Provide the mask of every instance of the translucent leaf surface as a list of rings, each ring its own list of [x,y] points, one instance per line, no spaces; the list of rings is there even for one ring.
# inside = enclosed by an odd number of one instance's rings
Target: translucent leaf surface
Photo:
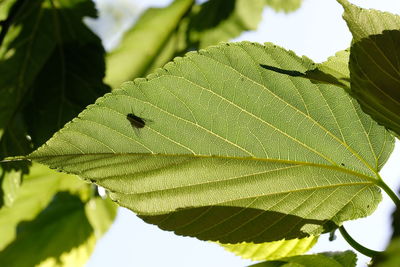
[[[316,235],[332,229],[344,221],[366,216],[374,210],[381,197],[376,184],[379,180],[378,172],[393,149],[393,137],[361,111],[357,103],[338,87],[321,84],[316,85],[301,77],[293,77],[262,68],[259,64],[270,65],[276,68],[306,71],[313,62],[270,44],[262,45],[245,42],[212,47],[176,60],[146,79],[139,79],[101,98],[59,132],[42,147],[28,157],[57,169],[74,173],[110,190],[112,199],[138,213],[144,220],[180,234],[223,243],[253,242],[257,243]],[[126,117],[133,112],[143,123],[139,129]]]
[[[272,261],[264,262],[249,266],[250,267],[279,267],[283,266],[288,267],[309,267],[313,266],[336,267],[355,267],[357,258],[355,253],[348,251],[343,252],[339,252],[323,253],[311,255],[307,255],[297,256],[281,259],[278,261]]]
[[[114,88],[117,88],[121,83],[147,74],[149,70],[158,54],[162,53],[170,38],[178,28],[183,16],[188,12],[193,4],[193,0],[176,0],[169,6],[165,8],[152,8],[146,11],[136,23],[132,29],[125,33],[124,37],[119,46],[107,56],[106,61],[107,68],[105,81]]]
[[[276,260],[285,257],[295,256],[300,255],[306,252],[314,246],[318,239],[318,237],[311,236],[301,239],[283,240],[264,243],[258,244],[249,243],[233,244],[221,244],[225,249],[241,257],[246,259],[250,259],[255,261],[264,260]]]
[[[388,12],[384,12],[372,9],[364,9],[354,5],[350,3],[346,0],[337,0],[343,7],[345,11],[343,16],[353,36],[353,42],[357,42],[371,35],[381,34],[384,30],[395,30],[400,29],[400,16]]]

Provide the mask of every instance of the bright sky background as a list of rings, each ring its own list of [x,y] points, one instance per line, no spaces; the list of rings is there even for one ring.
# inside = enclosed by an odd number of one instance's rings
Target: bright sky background
[[[196,240],[198,239],[177,236],[173,233],[160,230],[155,226],[144,223],[128,210],[120,208],[115,222],[109,231],[98,243],[94,252],[86,267],[132,266],[149,267],[158,266],[173,267],[219,267],[223,266],[236,267],[251,265],[250,261],[242,259],[224,250],[216,244]],[[277,13],[267,7],[264,11],[263,19],[257,31],[245,33],[235,41],[245,40],[257,42],[272,42],[287,49],[293,50],[299,55],[305,55],[317,62],[323,61],[328,57],[350,46],[351,36],[342,17],[343,8],[333,0],[304,0],[303,4],[299,10],[291,14]],[[345,223],[346,230],[360,243],[369,248],[377,250],[384,250],[391,234],[391,221],[390,217],[394,207],[392,201],[383,193],[384,198],[375,213],[367,218]],[[169,0],[150,0],[146,1],[122,0],[97,0],[100,7],[107,7],[106,3],[120,3],[124,8],[114,11],[123,17],[134,18],[137,13],[150,4],[165,5]],[[382,171],[382,176],[389,186],[397,190],[400,186],[400,142],[397,141],[395,151]],[[351,2],[360,6],[400,14],[400,1],[386,0],[352,0]],[[311,252],[334,251],[340,251],[351,249],[337,232],[337,239],[332,242],[328,241],[328,235],[323,235]],[[106,43],[106,47],[111,47],[117,38],[111,37],[107,32],[116,32],[113,28],[105,29],[101,28],[97,30],[103,38],[110,40]],[[366,266],[367,258],[361,255],[358,262],[358,266]],[[120,23],[126,27],[127,22]]]

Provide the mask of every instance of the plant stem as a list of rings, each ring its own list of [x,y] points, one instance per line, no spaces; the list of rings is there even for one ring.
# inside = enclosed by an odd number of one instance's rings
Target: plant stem
[[[377,185],[383,189],[392,200],[398,209],[400,209],[400,200],[399,198],[393,190],[380,178],[378,183]]]
[[[344,226],[340,226],[339,229],[340,232],[344,238],[354,249],[363,254],[369,257],[374,258],[381,254],[382,252],[377,251],[369,249],[363,246],[354,240],[348,233],[345,229]]]

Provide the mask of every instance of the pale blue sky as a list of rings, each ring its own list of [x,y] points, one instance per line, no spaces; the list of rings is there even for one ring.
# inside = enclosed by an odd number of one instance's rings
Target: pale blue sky
[[[225,251],[217,245],[212,243],[199,241],[193,238],[186,238],[177,236],[172,233],[160,230],[155,226],[144,223],[131,212],[125,209],[120,209],[116,221],[107,234],[99,241],[87,267],[117,266],[122,267],[132,266],[149,267],[157,266],[172,267],[200,266],[215,267],[227,266],[232,267],[247,266],[252,262],[243,260]],[[283,47],[294,51],[299,55],[305,55],[317,62],[321,62],[338,51],[349,47],[351,36],[345,23],[341,18],[343,10],[334,0],[304,0],[302,7],[297,11],[290,14],[276,13],[270,9],[266,8],[263,14],[263,19],[257,31],[245,33],[235,40],[246,40],[258,42],[272,42]],[[384,249],[391,233],[390,216],[394,206],[389,198],[384,194],[384,199],[374,214],[367,218],[345,223],[346,228],[351,235],[362,244],[372,249],[380,250]],[[388,163],[382,171],[382,177],[393,188],[400,188],[400,145],[397,141],[395,151]],[[129,17],[133,18],[137,12],[149,4],[154,3],[162,5],[170,1],[164,0],[141,1],[125,0],[99,0],[96,2],[107,2],[122,3],[125,7],[119,10],[121,16],[134,12]],[[386,0],[353,0],[351,2],[363,7],[378,9],[400,14],[400,1]],[[319,243],[313,248],[311,252],[328,251],[335,251],[351,249],[338,233],[338,238],[333,242],[329,242],[326,235],[321,237]],[[366,266],[367,257],[359,257],[358,266]],[[134,2],[141,2],[134,8],[130,8]]]

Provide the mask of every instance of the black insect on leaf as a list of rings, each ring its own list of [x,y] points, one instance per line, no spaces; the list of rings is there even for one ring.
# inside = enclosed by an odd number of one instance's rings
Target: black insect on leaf
[[[131,125],[133,127],[138,129],[143,128],[146,124],[146,120],[135,115],[136,114],[130,113],[128,115],[127,113],[127,118]]]

